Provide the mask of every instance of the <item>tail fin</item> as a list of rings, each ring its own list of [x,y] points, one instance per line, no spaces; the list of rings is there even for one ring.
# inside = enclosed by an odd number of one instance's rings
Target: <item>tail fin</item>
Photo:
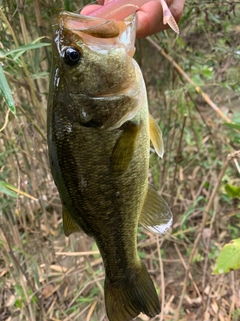
[[[156,315],[160,313],[160,306],[159,299],[156,292],[153,282],[150,277],[143,263],[142,263],[140,271],[134,271],[125,279],[120,283],[110,282],[106,274],[105,285],[105,303],[107,314],[109,321],[127,321],[131,320],[135,317],[141,312],[145,314],[150,317],[154,317]]]

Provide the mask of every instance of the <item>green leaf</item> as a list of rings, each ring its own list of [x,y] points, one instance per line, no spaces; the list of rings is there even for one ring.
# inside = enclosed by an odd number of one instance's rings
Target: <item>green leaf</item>
[[[16,307],[22,309],[22,304],[21,300],[17,299],[14,304]]]
[[[226,273],[232,270],[235,270],[240,269],[240,238],[233,240],[229,243],[225,245],[224,246],[219,255],[217,259],[215,267],[213,273],[215,274],[219,274]]]
[[[146,253],[142,251],[139,251],[138,253],[140,258],[142,259],[146,257]]]
[[[200,86],[204,85],[204,83],[200,76],[197,74],[193,76],[192,79],[195,85]]]
[[[226,123],[223,124],[234,129],[240,130],[240,124]]]
[[[237,124],[240,125],[240,111],[238,114],[237,112],[235,113],[234,114],[232,118],[232,121]]]
[[[47,77],[49,76],[49,72],[40,72],[36,74],[32,74],[30,77],[33,79],[37,79]]]
[[[15,115],[16,115],[16,111],[14,102],[13,97],[11,93],[11,91],[4,73],[4,71],[1,64],[0,65],[0,92],[2,93],[4,100],[6,103],[11,112]]]
[[[2,193],[12,197],[17,197],[18,195],[17,193],[13,191],[8,188],[8,184],[3,181],[0,181],[0,193]]]
[[[15,60],[25,52],[28,50],[38,49],[44,47],[44,46],[48,46],[51,44],[49,43],[35,43],[41,39],[43,38],[41,37],[30,43],[26,45],[23,45],[8,51],[1,55],[5,57],[8,56],[13,56],[11,57]]]
[[[179,23],[179,26],[182,26],[185,21],[190,17],[188,16],[191,16],[193,9],[193,7],[191,7],[189,11],[185,14],[184,14]]]
[[[98,251],[98,248],[96,243],[93,243],[92,247],[92,251],[95,251],[93,252]],[[93,254],[93,257],[96,259],[100,257],[100,253],[98,254]]]
[[[14,197],[18,197],[16,196],[21,195],[29,198],[36,201],[37,199],[29,194],[21,190],[20,190],[14,186],[1,180],[0,183],[0,192],[4,193],[5,194]]]
[[[213,78],[213,71],[210,69],[204,69],[202,72],[202,74],[205,78],[209,80]]]
[[[221,24],[221,22],[219,18],[220,17],[216,15],[212,15],[210,12],[209,14],[209,18],[216,23]]]
[[[226,184],[225,189],[225,190],[229,197],[234,198],[239,198],[240,196],[240,187],[238,187],[228,184]]]

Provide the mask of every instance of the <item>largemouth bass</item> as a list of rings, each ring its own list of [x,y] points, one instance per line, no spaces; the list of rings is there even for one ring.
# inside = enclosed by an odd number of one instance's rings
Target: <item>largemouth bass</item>
[[[50,166],[63,206],[63,228],[66,236],[81,230],[94,238],[99,248],[105,268],[105,302],[107,314],[110,321],[129,321],[141,312],[153,317],[160,312],[159,300],[152,281],[137,252],[137,228],[139,223],[155,233],[162,233],[171,226],[172,214],[166,202],[148,183],[150,137],[157,153],[162,157],[163,149],[161,133],[155,121],[148,113],[147,95],[141,70],[133,58],[135,37],[135,18],[131,17],[123,21],[106,20],[62,12],[59,17],[59,25],[53,45],[53,56],[52,73],[48,106],[48,139]]]

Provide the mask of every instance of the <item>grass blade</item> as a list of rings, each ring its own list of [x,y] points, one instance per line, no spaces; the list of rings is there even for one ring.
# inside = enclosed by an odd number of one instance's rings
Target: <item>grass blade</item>
[[[13,197],[17,197],[19,194],[23,196],[27,197],[35,201],[37,200],[36,198],[23,191],[18,189],[14,186],[3,181],[0,181],[0,192]]]
[[[18,196],[16,192],[11,190],[7,187],[7,185],[4,181],[0,181],[0,193],[2,193],[9,196],[13,197],[17,197]]]
[[[38,43],[32,42],[26,45],[23,45],[8,51],[4,54],[5,58],[7,56],[12,56],[14,60],[15,60],[21,56],[22,54],[28,50],[38,49],[43,47],[48,46],[51,44],[49,43]],[[14,54],[16,55],[13,55]]]
[[[3,96],[4,100],[6,103],[11,112],[15,115],[16,115],[16,110],[15,105],[11,91],[4,73],[4,71],[1,64],[0,65],[0,90]]]

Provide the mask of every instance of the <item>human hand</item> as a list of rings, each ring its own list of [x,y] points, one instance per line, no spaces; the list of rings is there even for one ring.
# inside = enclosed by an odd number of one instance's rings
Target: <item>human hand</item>
[[[140,38],[146,37],[150,35],[163,30],[169,28],[169,26],[163,24],[163,13],[162,6],[160,2],[155,0],[148,2],[140,7],[136,14],[137,18],[137,37]],[[180,20],[184,6],[185,0],[165,0],[172,14],[177,22]],[[81,14],[87,15],[93,12],[98,9],[101,5],[90,5],[83,8]],[[103,4],[104,0],[98,0],[99,4]],[[105,1],[106,3],[110,1]]]

